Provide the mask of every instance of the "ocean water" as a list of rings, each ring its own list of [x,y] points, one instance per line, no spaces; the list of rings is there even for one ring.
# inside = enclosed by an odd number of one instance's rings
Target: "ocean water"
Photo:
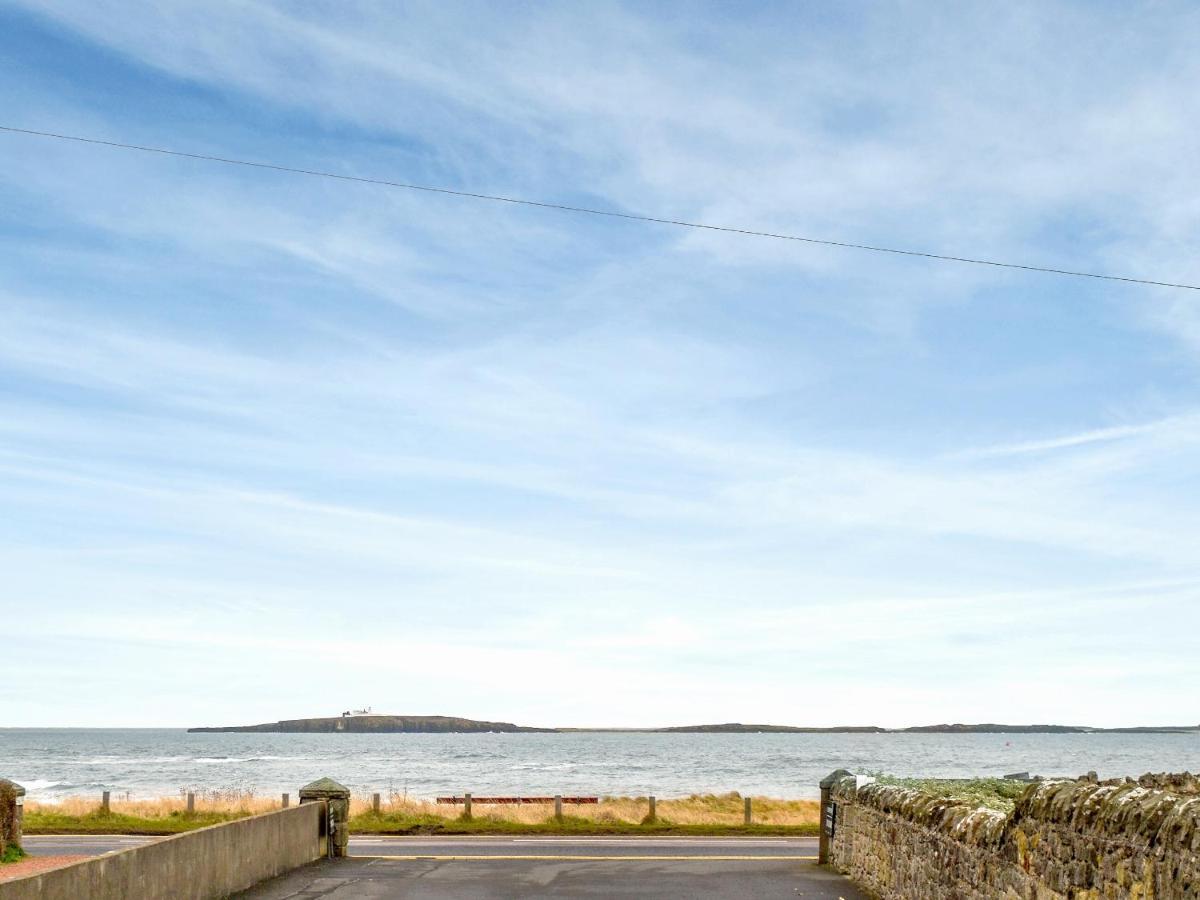
[[[1103,778],[1157,771],[1200,771],[1200,734],[987,735],[871,734],[649,734],[627,733],[549,734],[191,734],[176,729],[0,729],[0,775],[24,785],[33,799],[111,792],[141,798],[175,795],[182,791],[251,791],[266,795],[290,792],[319,777],[330,776],[358,792],[395,792],[423,798],[450,793],[549,795],[570,794],[681,796],[697,792],[728,792],[793,798],[816,797],[819,780],[835,768],[910,776],[945,777],[995,776],[1022,771],[1045,775],[1078,775],[1094,769]]]

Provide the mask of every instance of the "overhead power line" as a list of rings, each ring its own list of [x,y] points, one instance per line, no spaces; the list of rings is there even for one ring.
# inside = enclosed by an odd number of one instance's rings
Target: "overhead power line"
[[[8,126],[0,124],[0,131],[140,152],[317,177],[554,210],[764,238],[961,263],[1058,275],[1200,291],[1200,285],[1189,284],[1110,274],[1073,270],[834,240],[681,220],[489,194],[286,166],[278,164],[223,157]]]

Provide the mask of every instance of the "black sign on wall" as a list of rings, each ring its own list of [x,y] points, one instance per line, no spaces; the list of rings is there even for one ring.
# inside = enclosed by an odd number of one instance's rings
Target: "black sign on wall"
[[[830,801],[826,807],[824,819],[824,826],[825,832],[831,840],[834,836],[836,827],[837,813],[837,802]]]

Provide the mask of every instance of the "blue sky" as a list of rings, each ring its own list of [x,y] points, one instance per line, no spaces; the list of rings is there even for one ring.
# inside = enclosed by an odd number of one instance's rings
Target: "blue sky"
[[[595,218],[0,134],[0,613],[16,638],[0,659],[2,725],[190,725],[336,713],[348,705],[548,724],[1067,722],[1102,725],[1198,721],[1200,597],[1200,293],[1062,278]],[[0,3],[0,124],[372,177],[843,240],[1197,283],[1200,12],[1191,4],[629,4],[156,3],[53,0]]]

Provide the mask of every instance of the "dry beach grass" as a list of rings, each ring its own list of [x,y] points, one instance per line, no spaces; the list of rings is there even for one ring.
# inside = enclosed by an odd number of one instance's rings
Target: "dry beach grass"
[[[555,821],[553,804],[473,804],[472,820],[464,820],[462,806],[445,805],[395,794],[382,796],[380,813],[373,813],[371,795],[353,795],[351,806],[351,828],[353,832],[420,833],[674,833],[744,833],[742,795],[731,793],[658,799],[656,822],[647,822],[648,802],[646,798],[602,798],[598,804],[564,805],[564,821]],[[279,808],[280,797],[234,791],[196,793],[194,813],[187,813],[184,796],[149,799],[112,799],[108,815],[101,812],[96,797],[69,797],[53,803],[30,801],[25,810],[26,833],[174,833]],[[815,833],[819,816],[817,801],[754,797],[752,833]]]
[[[677,825],[716,826],[739,826],[743,824],[743,796],[734,792],[720,795],[705,794],[673,799],[665,798],[657,800],[657,819]],[[596,804],[564,805],[564,817],[583,822],[638,825],[646,819],[649,809],[648,798],[604,797]],[[790,800],[756,797],[752,799],[754,822],[761,825],[786,826],[816,825],[819,817],[818,800]],[[554,821],[554,804],[504,804],[490,805],[474,802],[473,817],[478,820],[533,825]],[[462,807],[408,799],[392,794],[381,803],[381,817],[423,818],[427,817],[456,820],[462,815]],[[352,818],[371,814],[370,797],[355,796],[352,800]]]
[[[195,793],[194,809],[199,814],[247,815],[280,808],[280,798],[241,791],[210,791]],[[186,810],[186,796],[182,792],[179,796],[138,799],[113,797],[109,806],[113,814],[147,818],[160,818],[183,814]],[[52,802],[26,801],[26,816],[41,814],[56,814],[79,817],[95,813],[101,804],[96,796],[70,796]]]

